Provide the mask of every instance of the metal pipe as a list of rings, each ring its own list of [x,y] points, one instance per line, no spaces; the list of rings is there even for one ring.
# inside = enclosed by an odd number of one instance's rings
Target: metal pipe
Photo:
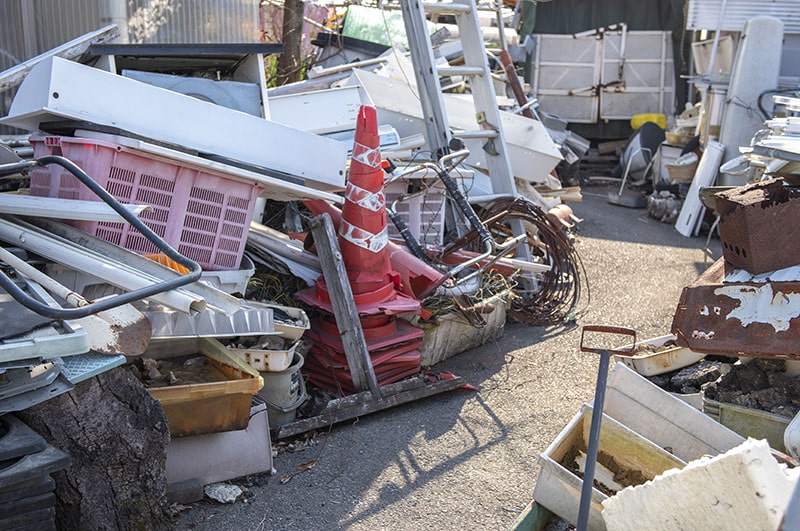
[[[33,225],[41,228],[57,236],[110,259],[127,265],[135,272],[146,276],[157,281],[161,281],[179,276],[178,272],[157,262],[113,244],[87,234],[71,226],[51,220],[40,219],[33,221]],[[241,300],[208,285],[204,282],[198,281],[182,286],[176,291],[203,300],[208,309],[229,315],[241,310]]]
[[[37,227],[23,221],[0,218],[0,239],[56,262],[64,264],[74,269],[91,275],[115,286],[132,291],[133,297],[128,294],[128,302],[146,297],[177,310],[190,315],[206,309],[206,303],[200,297],[173,289],[169,291],[162,291],[163,283],[159,284],[159,279],[135,270],[126,264],[87,250],[65,239],[45,234]],[[7,289],[19,290],[12,281],[3,275],[0,279],[0,285]],[[120,304],[116,301],[102,309],[108,309]],[[72,313],[59,318],[76,318]],[[94,308],[87,315],[98,310]]]

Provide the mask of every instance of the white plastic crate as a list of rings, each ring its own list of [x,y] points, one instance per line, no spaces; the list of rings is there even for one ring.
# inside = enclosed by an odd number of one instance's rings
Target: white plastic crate
[[[444,185],[434,177],[423,180],[429,188],[426,193],[397,203],[396,210],[399,216],[407,225],[411,234],[422,244],[437,245],[441,247],[444,235],[445,193]],[[384,187],[387,209],[402,195],[408,194],[408,180],[400,179],[389,183]],[[397,239],[402,239],[396,226],[389,220],[388,227],[390,238]]]
[[[231,351],[251,367],[262,372],[280,372],[286,370],[291,364],[296,348],[301,340],[295,340],[289,348],[281,350],[280,349],[272,350],[252,348],[230,348]]]

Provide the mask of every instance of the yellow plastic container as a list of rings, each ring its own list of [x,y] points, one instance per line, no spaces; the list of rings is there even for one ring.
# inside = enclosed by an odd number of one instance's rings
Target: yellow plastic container
[[[642,114],[637,114],[632,117],[630,122],[632,129],[636,130],[640,127],[647,122],[653,122],[660,126],[662,129],[666,129],[666,115],[662,114],[654,113],[644,113]]]
[[[205,338],[199,341],[200,350],[218,370],[224,374],[227,380],[147,389],[161,404],[168,420],[171,437],[176,437],[245,429],[248,425],[252,398],[263,387],[264,381],[260,374],[228,350],[224,345],[213,339]]]

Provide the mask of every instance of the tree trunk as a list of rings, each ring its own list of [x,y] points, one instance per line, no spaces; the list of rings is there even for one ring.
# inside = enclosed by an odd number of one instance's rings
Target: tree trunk
[[[304,0],[285,0],[283,15],[282,39],[284,47],[284,51],[280,57],[278,65],[278,86],[299,81],[302,77],[301,49],[303,28]]]
[[[166,489],[165,463],[169,432],[167,420],[161,406],[126,368],[119,367],[77,384],[73,390],[19,413],[19,417],[54,446],[69,454],[72,461],[71,468],[53,474],[56,484],[56,522],[59,529],[85,529],[100,530],[123,529],[166,529],[170,527]]]

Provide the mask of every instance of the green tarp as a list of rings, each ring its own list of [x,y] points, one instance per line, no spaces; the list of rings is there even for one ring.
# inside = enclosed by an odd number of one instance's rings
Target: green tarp
[[[573,34],[622,22],[626,23],[630,31],[648,31],[648,30],[681,32],[683,25],[683,0],[554,0],[537,3],[536,22],[533,32],[540,33]]]

